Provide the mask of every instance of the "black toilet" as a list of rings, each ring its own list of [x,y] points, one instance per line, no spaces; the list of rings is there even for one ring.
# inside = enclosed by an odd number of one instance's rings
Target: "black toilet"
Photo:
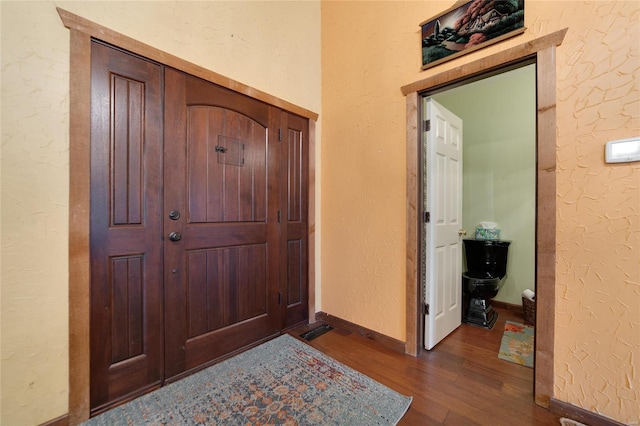
[[[506,274],[508,248],[511,241],[497,240],[485,240],[463,239],[465,252],[467,271],[462,274],[463,298],[463,322],[480,327],[491,329],[497,320],[498,315],[489,304],[489,300],[496,296],[502,284],[502,280]]]

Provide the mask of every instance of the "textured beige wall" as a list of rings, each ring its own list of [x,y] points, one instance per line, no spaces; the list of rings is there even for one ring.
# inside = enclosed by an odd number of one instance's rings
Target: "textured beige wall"
[[[68,408],[68,188],[69,30],[63,27],[55,8],[60,7],[131,37],[312,111],[320,112],[320,6],[318,2],[254,2],[98,1],[84,2],[12,1],[2,0],[1,5],[2,129],[1,180],[2,185],[1,348],[1,425],[39,424],[66,413]]]
[[[561,18],[570,28],[566,45],[559,50],[558,60],[557,255],[555,393],[557,398],[630,424],[640,424],[640,163],[604,164],[604,145],[606,141],[640,135],[640,1],[620,1],[615,2],[570,3],[565,5]]]
[[[640,420],[640,212],[640,164],[605,165],[603,155],[605,141],[640,135],[640,3],[636,1],[555,1],[526,0],[525,34],[421,72],[419,23],[449,8],[454,1],[392,2],[322,1],[322,42],[323,160],[322,310],[403,341],[405,337],[405,102],[399,90],[402,86],[564,28],[570,28],[557,53],[558,84],[557,89],[557,281],[554,397],[629,424]]]
[[[1,376],[0,386],[2,406],[0,424],[23,425],[41,423],[67,411],[68,355],[67,251],[68,233],[68,58],[69,42],[68,31],[60,25],[52,3],[10,2],[2,1],[1,6],[1,128],[2,132],[1,173],[2,230],[1,239]]]

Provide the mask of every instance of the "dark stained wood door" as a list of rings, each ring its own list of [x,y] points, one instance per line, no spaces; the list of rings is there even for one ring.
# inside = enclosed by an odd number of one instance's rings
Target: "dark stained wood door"
[[[286,256],[281,265],[282,269],[281,273],[285,303],[283,303],[284,313],[284,329],[308,320],[308,169],[309,159],[308,120],[289,113],[283,112],[281,116],[280,134],[281,144],[281,204],[284,210],[281,214],[282,218],[282,251]]]
[[[165,71],[165,155],[164,194],[166,375],[168,379],[190,371],[238,349],[278,334],[281,328],[278,291],[281,256],[279,251],[280,227],[278,220],[278,176],[279,156],[276,147],[279,109],[172,69]]]
[[[90,403],[94,414],[110,403],[159,386],[163,380],[163,286],[161,198],[162,151],[162,68],[158,65],[94,42],[92,46],[91,141],[91,214],[90,363]]]
[[[91,268],[90,309],[91,415],[179,378],[246,347],[278,335],[284,329],[308,319],[307,249],[308,120],[235,92],[94,41],[92,45],[91,116]]]

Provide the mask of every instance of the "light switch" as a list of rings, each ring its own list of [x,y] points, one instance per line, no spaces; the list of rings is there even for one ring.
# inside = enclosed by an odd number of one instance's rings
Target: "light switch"
[[[616,163],[640,161],[640,138],[633,138],[610,141],[606,143],[605,152],[605,159],[606,163]]]

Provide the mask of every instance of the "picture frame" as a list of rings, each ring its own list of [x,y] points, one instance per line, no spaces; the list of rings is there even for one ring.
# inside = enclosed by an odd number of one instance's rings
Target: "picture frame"
[[[525,0],[462,0],[455,3],[452,7],[440,14],[421,23],[421,35],[422,71],[439,64],[523,33],[526,29],[524,25]]]

